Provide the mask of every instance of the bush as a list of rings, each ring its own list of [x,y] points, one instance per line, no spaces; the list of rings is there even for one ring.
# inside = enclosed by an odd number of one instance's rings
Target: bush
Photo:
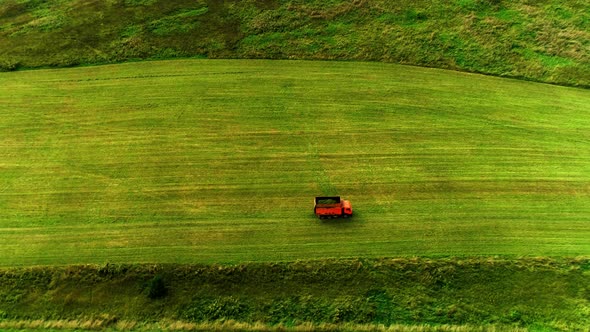
[[[10,71],[14,71],[19,69],[20,65],[20,63],[16,61],[10,60],[2,60],[4,61],[0,61],[0,72],[4,71],[5,72]]]
[[[151,299],[156,299],[161,298],[167,295],[167,288],[162,277],[159,275],[157,275],[149,282],[148,287],[148,297]]]

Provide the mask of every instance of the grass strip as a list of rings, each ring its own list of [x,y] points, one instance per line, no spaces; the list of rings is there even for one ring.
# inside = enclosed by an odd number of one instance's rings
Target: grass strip
[[[5,328],[33,328],[37,326],[51,328],[142,328],[146,325],[167,322],[169,329],[184,326],[198,330],[205,324],[239,324],[245,324],[245,329],[301,329],[349,330],[365,326],[367,330],[463,331],[475,325],[477,331],[536,329],[577,330],[588,326],[590,262],[587,258],[531,258],[511,259],[491,258],[456,258],[434,259],[417,258],[324,260],[277,263],[247,263],[236,265],[95,265],[1,269],[0,274],[0,312]],[[156,298],[149,296],[154,278],[162,279],[167,291]]]

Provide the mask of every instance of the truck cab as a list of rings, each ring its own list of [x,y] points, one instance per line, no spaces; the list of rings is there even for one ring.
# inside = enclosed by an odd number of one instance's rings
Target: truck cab
[[[346,200],[342,200],[342,213],[344,217],[351,216],[352,214],[352,207],[350,201]]]

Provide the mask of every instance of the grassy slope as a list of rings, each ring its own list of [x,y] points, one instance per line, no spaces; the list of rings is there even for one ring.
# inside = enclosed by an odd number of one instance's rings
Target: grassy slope
[[[120,262],[231,262],[367,256],[528,255],[569,256],[590,255],[590,134],[590,91],[438,70],[370,63],[189,60],[141,63],[70,69],[14,72],[0,75],[0,266]],[[320,194],[340,194],[352,200],[357,215],[349,221],[318,222],[311,213],[313,196]]]
[[[256,324],[260,330],[279,324],[284,327],[308,323],[299,331],[317,331],[320,324],[362,324],[331,326],[331,330],[348,327],[349,331],[359,331],[362,326],[367,330],[380,331],[391,325],[393,331],[514,331],[525,328],[535,331],[581,331],[590,324],[590,265],[588,260],[565,260],[535,259],[505,260],[497,259],[403,259],[312,261],[272,264],[244,264],[233,266],[117,265],[54,267],[0,270],[0,328],[41,326],[73,328],[133,328],[153,330],[149,323],[164,322],[162,326],[184,330],[207,321],[205,331],[220,326],[222,321]],[[157,299],[148,298],[149,286],[155,275],[160,276],[167,288],[167,295]],[[440,329],[415,326],[420,324],[434,325]],[[241,325],[250,330],[256,325]]]
[[[201,56],[210,57],[376,60],[455,69],[510,76],[563,84],[590,86],[590,2],[583,0],[544,0],[528,1],[484,0],[424,1],[404,0],[392,2],[384,0],[326,1],[251,0],[247,1],[191,0],[121,0],[99,1],[73,0],[48,1],[30,0],[0,0],[0,67],[9,70],[21,67],[64,66],[88,63],[118,62],[134,59]]]

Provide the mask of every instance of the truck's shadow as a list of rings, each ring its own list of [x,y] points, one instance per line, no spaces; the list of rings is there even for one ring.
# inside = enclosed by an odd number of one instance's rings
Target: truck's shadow
[[[340,217],[336,218],[319,219],[314,214],[313,218],[316,222],[324,226],[336,228],[350,228],[359,227],[364,224],[364,218],[356,214],[352,216],[347,218]]]

